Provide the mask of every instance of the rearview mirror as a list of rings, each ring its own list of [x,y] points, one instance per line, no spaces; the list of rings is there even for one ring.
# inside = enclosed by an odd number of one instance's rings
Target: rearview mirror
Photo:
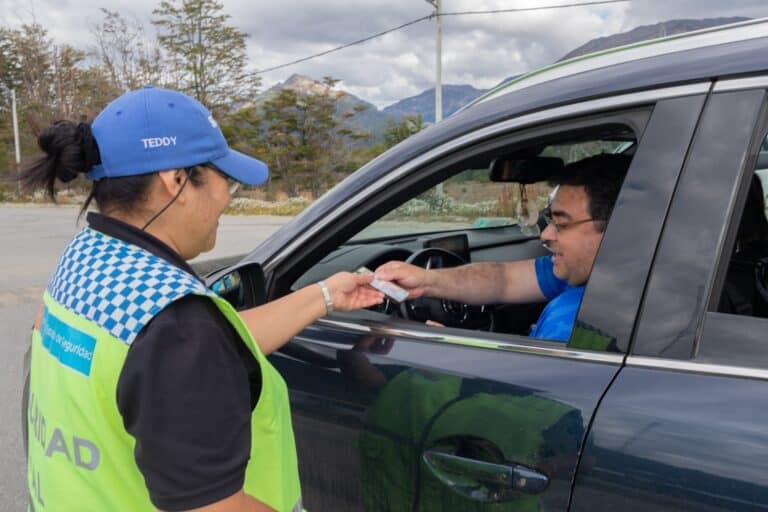
[[[562,170],[564,166],[563,160],[556,157],[545,157],[538,156],[527,158],[514,158],[504,157],[493,160],[490,166],[490,180],[493,182],[511,182],[524,184],[528,184],[545,181],[549,180],[554,174]]]

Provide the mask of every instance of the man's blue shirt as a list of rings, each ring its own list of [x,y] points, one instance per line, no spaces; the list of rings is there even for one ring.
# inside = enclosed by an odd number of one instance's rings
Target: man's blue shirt
[[[532,337],[557,341],[567,342],[570,336],[584,291],[585,286],[571,286],[567,282],[556,277],[553,272],[553,267],[551,256],[545,256],[535,259],[535,266],[538,283],[541,290],[548,302],[530,333]]]

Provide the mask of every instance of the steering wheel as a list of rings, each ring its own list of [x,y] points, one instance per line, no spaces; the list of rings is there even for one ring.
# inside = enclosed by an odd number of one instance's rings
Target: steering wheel
[[[489,305],[470,305],[455,301],[445,299],[428,297],[421,297],[416,299],[405,301],[400,304],[400,313],[404,318],[422,323],[431,320],[450,327],[493,331],[494,323],[493,307]],[[448,268],[460,266],[467,263],[462,257],[455,253],[441,248],[425,248],[414,253],[407,258],[406,262],[426,269]]]

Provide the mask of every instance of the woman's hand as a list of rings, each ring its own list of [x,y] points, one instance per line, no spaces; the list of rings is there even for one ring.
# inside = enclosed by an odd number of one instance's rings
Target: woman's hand
[[[369,307],[383,302],[384,294],[369,286],[374,276],[353,274],[349,272],[340,272],[324,280],[329,290],[334,310],[343,311],[347,311]]]
[[[327,313],[327,307],[322,289],[318,284],[312,284],[261,306],[239,311],[241,317],[249,328],[264,354],[269,354],[276,350],[309,325]],[[382,293],[369,286],[374,275],[358,275],[347,272],[340,272],[324,280],[326,286],[335,310],[346,311],[368,307],[381,303],[384,297]]]

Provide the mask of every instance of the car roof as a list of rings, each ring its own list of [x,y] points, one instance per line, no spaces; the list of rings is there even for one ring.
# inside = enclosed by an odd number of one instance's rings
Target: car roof
[[[634,62],[646,59],[678,61],[682,59],[698,59],[717,51],[716,46],[768,37],[768,18],[761,18],[658,38],[607,49],[571,58],[521,75],[499,85],[476,99],[464,108],[507,94],[518,91],[550,81],[581,73],[609,68],[618,64]]]

